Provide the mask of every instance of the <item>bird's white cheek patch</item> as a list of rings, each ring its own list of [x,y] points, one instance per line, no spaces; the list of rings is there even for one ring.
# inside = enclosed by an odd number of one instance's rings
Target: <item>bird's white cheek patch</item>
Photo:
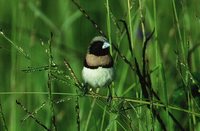
[[[96,69],[91,69],[84,67],[82,71],[82,75],[85,83],[87,83],[93,87],[104,87],[110,84],[113,80],[113,68],[104,68],[100,67]]]

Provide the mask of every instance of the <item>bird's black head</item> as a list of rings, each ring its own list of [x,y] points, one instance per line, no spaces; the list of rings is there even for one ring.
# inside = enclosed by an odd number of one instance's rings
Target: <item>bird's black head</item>
[[[102,56],[110,54],[109,51],[110,44],[108,43],[106,38],[101,36],[96,36],[98,37],[94,37],[91,42],[89,49],[89,54],[92,54],[98,56]]]

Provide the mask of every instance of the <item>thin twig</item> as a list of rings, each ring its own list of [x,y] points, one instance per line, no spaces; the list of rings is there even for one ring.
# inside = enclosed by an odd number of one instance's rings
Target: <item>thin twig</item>
[[[151,82],[150,80],[150,76],[148,73],[148,75],[146,73],[146,58],[144,57],[146,57],[145,53],[146,55],[145,51],[146,53],[147,44],[149,40],[150,40],[154,33],[155,29],[154,29],[151,34],[147,37],[144,43],[143,52],[143,75],[144,79],[143,77],[144,81],[145,81],[146,74],[147,75],[148,77],[148,81]],[[172,113],[168,111],[169,115],[179,128],[179,129],[184,130],[184,129],[177,119],[174,117]],[[160,101],[160,99],[156,92],[154,91],[152,87],[151,87],[148,89],[152,92],[150,92],[152,95],[156,97],[156,99]],[[149,82],[146,83],[146,82],[144,83],[148,84],[148,86],[152,85],[147,83]],[[149,92],[145,91],[146,92],[148,93]],[[147,95],[145,92],[146,96],[147,96]],[[144,91],[144,88],[143,89]],[[166,108],[165,109],[166,111]]]
[[[23,122],[30,117],[31,117],[32,114],[33,115],[38,114],[36,113],[46,105],[46,102],[47,101],[43,102],[41,106],[33,111],[31,114],[31,115],[29,114],[27,114],[27,117],[26,115],[22,121]]]
[[[152,36],[154,32],[154,31],[150,34],[149,38],[148,36],[144,43],[143,52],[142,56],[143,60],[143,75],[141,72],[139,68],[139,65],[136,58],[135,57],[136,73],[137,74],[141,85],[142,91],[143,94],[146,99],[150,99],[152,102],[152,94],[151,92],[152,90],[150,76],[149,76],[147,80],[146,78],[146,60],[145,55],[147,44],[150,39]],[[166,127],[158,112],[153,108],[152,108],[149,106],[147,106],[148,108],[152,110],[153,115],[155,115],[161,126],[163,130],[166,130]]]
[[[76,113],[76,119],[77,121],[76,120],[77,124],[77,130],[80,131],[80,110],[79,101],[79,97],[77,95],[76,99],[76,103],[75,107]]]
[[[69,71],[72,77],[75,82],[75,83],[80,90],[83,91],[83,87],[82,87],[81,83],[75,74],[72,68],[69,63],[65,60],[64,59],[64,63],[67,68]],[[75,109],[76,113],[77,117],[76,115],[77,119],[76,119],[78,131],[80,131],[80,113],[79,100],[79,96],[77,96],[76,99],[75,103],[76,103]],[[76,88],[76,92],[78,95],[78,91]]]
[[[0,30],[0,35],[4,37],[16,50],[26,58],[29,60],[30,60],[30,56],[25,52],[23,48],[19,46],[6,36],[2,30],[1,28]]]
[[[51,35],[50,38],[48,42],[49,45],[48,50],[49,63],[48,76],[48,81],[47,85],[48,83],[49,97],[50,105],[51,113],[52,117],[51,115],[51,123],[53,127],[53,130],[56,131],[57,129],[55,119],[54,106],[52,92],[52,86],[53,88],[52,81],[52,77],[51,72],[53,63],[53,59],[51,46],[52,42],[53,34],[51,31]]]
[[[133,57],[133,48],[131,42],[131,38],[128,28],[127,24],[125,20],[120,19],[119,21],[122,22],[125,28],[128,39],[129,47],[132,57]]]
[[[123,59],[125,63],[128,64],[132,71],[135,71],[135,68],[131,62],[120,52],[119,48],[117,48],[113,43],[113,47],[118,54],[122,59],[122,61]]]
[[[28,109],[18,101],[16,99],[16,104],[20,106],[27,114],[29,114],[32,119],[36,121],[35,122],[46,130],[48,131],[52,131],[49,129],[36,118],[32,113],[33,112],[28,111]]]
[[[149,41],[152,37],[155,31],[155,27],[149,36],[148,35],[144,42],[142,54],[143,62],[143,76],[147,75],[146,74],[146,54],[145,56],[146,52],[147,45]]]
[[[77,7],[85,16],[92,24],[97,30],[101,35],[106,36],[105,34],[101,29],[96,23],[86,12],[75,0],[72,0],[72,1]]]
[[[26,73],[30,73],[40,71],[45,71],[49,69],[49,65],[44,65],[46,66],[33,67],[29,67],[26,69],[25,69],[20,70]],[[53,65],[50,67],[57,69],[58,66],[57,65]]]
[[[72,77],[75,82],[75,83],[80,90],[82,90],[82,85],[78,78],[76,76],[72,68],[68,62],[68,60],[67,62],[64,58],[64,63],[67,68],[69,71]]]

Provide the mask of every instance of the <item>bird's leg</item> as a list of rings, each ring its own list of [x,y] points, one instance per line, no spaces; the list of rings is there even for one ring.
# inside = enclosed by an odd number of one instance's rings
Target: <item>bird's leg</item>
[[[88,84],[86,82],[83,86],[83,95],[84,95],[88,94],[89,90],[88,89]]]
[[[111,103],[113,97],[112,96],[112,91],[111,86],[108,86],[109,89],[108,94],[109,92],[108,96],[107,101],[109,103]]]

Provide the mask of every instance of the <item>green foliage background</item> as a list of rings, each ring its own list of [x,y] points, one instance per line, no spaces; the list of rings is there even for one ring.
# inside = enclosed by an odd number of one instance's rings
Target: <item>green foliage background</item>
[[[54,104],[57,130],[61,131],[72,130],[77,130],[77,115],[80,115],[80,122],[81,130],[104,130],[108,129],[113,130],[162,130],[156,118],[152,117],[152,112],[147,108],[142,97],[139,81],[136,75],[117,53],[113,48],[112,53],[115,60],[116,77],[112,85],[115,96],[121,97],[126,99],[116,99],[111,107],[109,107],[104,96],[97,99],[91,96],[80,96],[78,101],[80,110],[80,114],[75,110],[76,104],[77,88],[74,84],[74,80],[67,77],[71,77],[70,73],[64,65],[64,58],[68,61],[80,81],[84,57],[90,41],[94,36],[99,35],[97,30],[78,8],[74,4],[71,0],[51,0],[47,1],[43,0],[0,0],[0,27],[5,36],[11,40],[13,45],[0,34],[0,101],[2,108],[0,130],[6,130],[5,126],[11,131],[27,130],[25,131],[45,130],[30,117],[24,121],[21,122],[27,115],[23,108],[16,104],[16,99],[21,103],[31,112],[41,107],[35,115],[40,122],[50,128],[51,122],[51,113],[48,94],[48,71],[41,68],[41,72],[36,70],[37,67],[48,66],[49,62],[48,53],[48,42],[50,38],[50,31],[54,34],[52,42],[52,54],[54,63],[58,66],[54,73],[57,77],[53,79],[53,88],[52,88]],[[134,65],[134,59],[131,55],[126,32],[124,26],[119,20],[126,20],[131,37],[134,55],[138,60],[142,69],[142,46],[141,15],[144,22],[146,35],[155,29],[154,35],[148,45],[146,54],[149,64],[149,69],[151,73],[152,87],[160,97],[162,101],[169,111],[171,111],[184,128],[186,130],[200,130],[200,126],[199,119],[200,115],[199,102],[199,78],[200,52],[199,48],[200,40],[200,35],[199,31],[200,27],[200,1],[196,0],[165,0],[167,1],[148,0],[76,0],[87,13],[107,35],[113,43],[117,45],[121,53]],[[167,112],[162,110],[164,108],[159,106],[154,107],[159,111],[168,130],[176,130],[177,127],[169,116]],[[108,90],[104,89],[100,89],[100,94],[106,96]],[[131,108],[125,111],[120,111],[121,107]],[[24,52],[30,56],[30,61],[23,54]],[[27,67],[33,67],[33,72]],[[21,70],[28,69],[28,73]],[[42,107],[40,106],[45,102],[47,103]],[[88,117],[91,111],[91,118]],[[6,118],[4,123],[2,118]],[[19,52],[22,48],[23,52]]]

